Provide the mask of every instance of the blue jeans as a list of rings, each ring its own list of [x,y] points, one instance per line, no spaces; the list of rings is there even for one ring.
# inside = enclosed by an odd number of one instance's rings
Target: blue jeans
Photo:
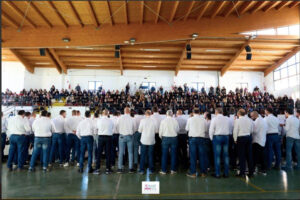
[[[267,134],[266,140],[265,153],[266,153],[265,158],[267,159],[267,163],[266,165],[267,169],[270,169],[272,164],[273,158],[274,153],[276,158],[275,167],[280,167],[281,159],[281,141],[279,136],[276,132],[275,134]],[[275,152],[273,153],[273,147]]]
[[[167,165],[169,149],[171,150],[171,169],[172,171],[176,171],[177,169],[177,150],[178,142],[177,137],[162,137],[162,171],[165,172],[167,171]]]
[[[6,137],[7,137],[6,133],[1,133],[1,157],[3,162],[4,156],[4,150],[6,141]]]
[[[70,155],[72,150],[72,156],[71,161],[74,162],[76,158],[77,163],[78,162],[79,162],[80,143],[80,141],[78,137],[74,134],[73,133],[69,133],[67,137],[67,148],[66,161],[69,162],[70,160]]]
[[[47,168],[48,167],[49,157],[49,151],[51,144],[51,137],[35,137],[34,142],[34,146],[32,155],[30,163],[30,168],[34,169],[36,160],[38,156],[42,153],[41,157],[42,157],[43,168]]]
[[[141,133],[137,132],[135,134],[134,132],[133,139],[133,148],[134,160],[134,164],[138,164],[138,160],[139,152],[138,154],[139,146],[141,145],[140,141],[141,135]]]
[[[18,164],[18,168],[22,170],[24,162],[23,164],[24,159],[23,158],[25,143],[25,135],[20,135],[12,134],[10,137],[10,144],[8,160],[7,165],[8,168],[12,168],[12,164],[15,154],[16,153],[17,153],[18,159],[17,158]]]
[[[119,151],[118,168],[121,169],[122,169],[123,162],[123,158],[125,151],[125,146],[127,145],[128,150],[129,164],[129,169],[133,169],[133,135],[127,135],[125,136],[120,134],[119,139]]]
[[[29,156],[28,151],[29,151],[30,139],[30,135],[26,135],[25,137],[24,148],[24,152],[23,159],[24,159],[23,163],[24,163],[28,160]]]
[[[215,172],[216,176],[220,176],[221,160],[221,152],[223,152],[222,158],[224,159],[224,175],[227,176],[229,175],[229,157],[228,152],[229,136],[227,135],[215,135],[213,138],[213,148],[214,154]]]
[[[294,146],[297,158],[297,169],[300,169],[300,139],[295,139],[290,137],[286,137],[286,167],[287,169],[291,169],[292,167],[292,152],[293,146]]]
[[[59,164],[61,164],[63,163],[64,155],[64,138],[63,140],[64,135],[63,134],[55,133],[52,136],[52,140],[50,156],[50,163],[53,162],[54,162],[55,154],[57,152],[57,148],[58,148],[59,158]]]
[[[145,171],[145,167],[146,159],[148,158],[149,169],[152,173],[154,170],[154,159],[153,155],[154,151],[154,145],[145,145],[141,144],[141,156],[140,167],[140,171],[144,172]]]
[[[112,142],[111,155],[111,165],[113,166],[115,165],[115,161],[117,153],[117,147],[119,150],[119,134],[115,134],[117,133],[113,134]]]
[[[88,150],[88,169],[91,169],[92,167],[93,148],[93,143],[94,139],[93,136],[83,136],[81,137],[80,148],[80,169],[83,169],[84,162],[84,158],[86,149]]]
[[[199,159],[200,169],[200,173],[206,173],[207,171],[207,156],[208,156],[205,144],[205,138],[197,137],[190,137],[189,139],[189,143],[190,161],[190,172],[191,174],[195,174],[196,173],[197,163],[197,158]]]

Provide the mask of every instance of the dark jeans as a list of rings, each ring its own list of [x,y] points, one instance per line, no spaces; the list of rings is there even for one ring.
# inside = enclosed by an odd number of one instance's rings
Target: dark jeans
[[[252,145],[253,153],[253,169],[255,169],[255,168],[259,163],[261,167],[262,172],[263,170],[264,172],[266,168],[265,166],[266,162],[265,161],[264,154],[265,148],[257,143],[253,143]]]
[[[196,173],[197,163],[197,157],[199,160],[200,168],[200,172],[201,174],[205,174],[207,171],[207,167],[206,169],[207,164],[206,163],[208,154],[207,156],[207,153],[205,143],[205,138],[197,137],[189,137],[189,143],[190,161],[190,172],[191,174],[195,174]]]
[[[229,134],[229,156],[231,169],[232,167],[233,169],[236,168],[237,158],[237,146],[235,142],[234,141],[232,133],[230,136]]]
[[[71,161],[74,162],[76,158],[77,163],[78,161],[79,163],[80,146],[80,141],[78,137],[74,134],[73,133],[69,133],[67,137],[67,146],[66,150],[67,148],[66,161],[69,162],[70,160],[70,155],[72,150],[72,156]]]
[[[30,168],[34,169],[36,160],[41,153],[43,169],[48,167],[49,157],[49,151],[51,144],[51,137],[35,137],[34,142],[34,147],[30,163]]]
[[[24,159],[23,163],[24,163],[29,160],[29,154],[28,150],[29,152],[30,139],[30,135],[26,135],[25,137],[24,146],[24,152],[23,159]]]
[[[216,176],[220,176],[221,164],[221,152],[223,152],[222,159],[223,157],[224,163],[224,175],[227,176],[229,175],[229,157],[228,152],[229,136],[227,135],[217,135],[213,136],[213,146],[214,156],[215,172]]]
[[[88,169],[90,169],[92,168],[92,164],[93,148],[93,140],[94,142],[93,136],[83,136],[81,137],[80,146],[80,169],[83,169],[84,164],[84,160],[86,148],[88,151]]]
[[[111,152],[112,140],[112,136],[103,136],[99,135],[98,138],[98,152],[99,152],[96,159],[96,169],[100,169],[101,156],[103,151],[104,150],[105,150],[106,164],[106,169],[110,169],[111,167]]]
[[[7,135],[5,134],[7,133],[1,133],[1,158],[3,162],[4,156],[4,152],[6,140]]]
[[[23,159],[25,143],[25,135],[20,135],[12,134],[10,137],[10,145],[8,159],[7,166],[8,168],[12,168],[12,164],[15,154],[16,152],[17,154],[18,168],[21,169],[23,168],[24,162],[23,164],[24,159]]]
[[[138,153],[139,147],[141,144],[140,140],[141,136],[141,133],[137,132],[135,134],[134,132],[133,139],[133,148],[134,160],[134,164],[138,164],[138,159],[139,155]]]
[[[55,133],[52,135],[52,141],[50,155],[50,163],[53,162],[54,162],[55,154],[57,151],[58,148],[59,159],[59,163],[61,164],[63,163],[64,155],[64,148],[63,144],[64,145],[63,141],[64,136],[63,134]]]
[[[162,159],[161,163],[162,163],[161,167],[163,172],[166,172],[167,170],[167,166],[168,158],[169,148],[171,152],[171,169],[172,171],[176,171],[177,169],[177,151],[178,141],[177,137],[162,137]]]
[[[248,136],[241,136],[237,137],[237,141],[238,153],[239,161],[240,173],[241,175],[245,175],[246,165],[246,160],[248,165],[249,171],[249,175],[253,175],[254,170],[253,169],[252,144],[252,139],[250,135]]]
[[[297,169],[300,169],[300,139],[295,139],[290,137],[286,137],[286,167],[287,169],[291,169],[292,167],[292,150],[294,146],[295,150],[297,158]]]
[[[62,141],[63,145],[63,159],[65,162],[67,155],[68,151],[67,144],[67,137],[68,137],[66,133],[61,134],[63,135]]]
[[[208,138],[202,138],[204,146],[204,152],[206,156],[205,157],[205,170],[209,169],[208,168],[212,167],[213,161],[212,145],[211,140]]]
[[[154,160],[153,156],[154,150],[154,145],[143,145],[142,143],[141,148],[141,153],[140,170],[142,172],[144,172],[145,168],[146,159],[148,158],[149,169],[152,173],[154,170]]]
[[[117,150],[119,147],[119,134],[113,134],[112,138],[112,142],[111,155],[111,165],[114,166],[115,164],[116,157],[117,155],[117,151],[119,150]]]
[[[276,132],[275,134],[267,134],[266,143],[265,149],[266,147],[265,154],[266,154],[265,157],[267,161],[266,167],[268,171],[270,169],[272,164],[273,158],[274,153],[275,153],[276,162],[275,163],[275,167],[280,167],[281,159],[281,141],[279,136]],[[273,147],[275,152],[273,153]]]
[[[178,160],[180,160],[180,165],[181,163],[184,168],[187,168],[188,164],[187,146],[187,140],[188,138],[187,134],[179,134],[178,137]]]
[[[160,137],[159,138],[159,134],[155,134],[155,141],[154,152],[154,156],[155,162],[161,162],[162,148],[162,141]]]

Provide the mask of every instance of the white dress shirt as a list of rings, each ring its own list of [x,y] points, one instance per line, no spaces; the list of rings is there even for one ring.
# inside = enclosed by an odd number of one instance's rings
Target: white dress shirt
[[[30,125],[31,129],[32,128],[33,122],[34,122],[36,118],[34,117],[30,117],[29,121]],[[31,133],[32,134],[34,134],[32,130]]]
[[[2,123],[1,128],[2,129],[1,133],[6,133],[7,129],[7,124],[8,126],[7,122],[8,124],[7,118],[3,117],[2,116],[1,125]]]
[[[186,129],[187,132],[188,130],[188,136],[191,137],[201,137],[205,138],[206,122],[204,118],[197,114],[195,114],[195,115],[187,120]]]
[[[206,125],[205,134],[205,138],[210,138],[209,135],[209,130],[211,122],[211,120],[206,120]]]
[[[169,116],[168,116],[163,120],[162,120],[160,125],[159,132],[159,136],[160,138],[165,137],[176,137],[179,131],[179,127],[178,123],[175,118],[173,118]]]
[[[151,118],[155,120],[157,124],[158,127],[160,127],[160,124],[163,119],[163,117],[158,113],[153,113],[153,115],[151,115]]]
[[[252,143],[257,143],[261,146],[264,147],[266,142],[266,137],[267,129],[268,129],[266,121],[262,117],[258,117],[254,122],[253,132],[252,137]]]
[[[119,133],[118,129],[117,124],[119,117],[117,116],[112,116],[111,118],[114,124],[114,128],[113,132],[114,134],[118,134]]]
[[[141,134],[141,138],[140,140],[143,145],[154,145],[155,143],[155,133],[158,132],[158,129],[156,121],[149,116],[150,117],[145,117],[145,118],[141,120],[138,130]]]
[[[141,120],[145,118],[145,116],[143,115],[135,115],[134,120],[135,118],[136,127],[135,125],[136,129],[135,132],[137,132],[140,124]]]
[[[68,118],[65,121],[64,125],[64,129],[67,134],[74,133],[74,130],[75,132],[79,123],[79,121],[77,117],[76,116],[72,116]]]
[[[77,134],[78,138],[81,138],[83,136],[93,136],[95,132],[96,127],[95,126],[93,120],[91,118],[87,118],[83,120],[78,124],[78,128],[77,126],[76,136]]]
[[[187,119],[182,115],[180,115],[174,119],[178,120],[177,121],[179,126],[179,130],[178,134],[187,134],[186,127],[187,123]]]
[[[268,128],[267,130],[267,134],[276,133],[278,134],[279,132],[279,127],[280,127],[279,123],[279,119],[273,115],[271,114],[267,116],[266,115],[265,119],[267,123]]]
[[[97,120],[96,128],[98,131],[97,130],[98,135],[102,135],[111,136],[113,135],[114,126],[114,122],[109,118],[106,116],[105,116],[101,117],[101,118]]]
[[[117,129],[121,135],[133,135],[135,130],[137,129],[135,128],[136,124],[134,118],[133,118],[128,114],[124,114],[126,115],[121,116],[118,121],[117,124]]]
[[[8,121],[8,135],[16,134],[17,135],[24,135],[27,133],[25,132],[30,132],[31,130],[29,122],[22,117],[23,116],[18,115],[13,117]]]
[[[30,123],[30,119],[29,118],[25,116],[24,119],[25,120],[28,125],[29,123],[30,129],[30,131],[28,131],[24,134],[26,135],[30,135],[32,131],[32,127]]]
[[[37,119],[33,122],[32,129],[34,133],[35,137],[51,137],[53,132],[55,132],[55,128],[53,122],[47,117],[43,117],[43,116]]]
[[[229,135],[230,133],[230,123],[229,118],[221,114],[217,114],[211,121],[211,122],[209,130],[209,135],[211,140],[212,140],[214,135]]]
[[[245,116],[240,116],[239,119],[236,119],[234,125],[233,137],[235,142],[236,142],[238,137],[245,136],[250,136],[250,135],[253,131],[253,121],[249,118]]]
[[[59,133],[60,134],[65,133],[64,127],[65,119],[65,118],[60,115],[59,116],[53,119],[52,121],[55,127],[55,133]]]
[[[284,128],[286,132],[286,137],[290,137],[296,139],[300,139],[300,120],[298,119],[294,116],[290,115],[286,120],[286,124]]]

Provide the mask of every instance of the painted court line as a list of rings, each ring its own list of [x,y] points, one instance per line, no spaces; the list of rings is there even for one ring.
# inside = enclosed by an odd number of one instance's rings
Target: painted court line
[[[119,189],[122,176],[122,174],[120,174],[117,185],[116,184],[116,189],[115,193],[113,197],[113,199],[116,199]]]
[[[256,189],[262,192],[265,192],[265,190],[261,188],[250,182],[249,178],[248,181],[242,178],[239,179],[241,180],[247,184],[248,185],[249,185],[255,189]]]

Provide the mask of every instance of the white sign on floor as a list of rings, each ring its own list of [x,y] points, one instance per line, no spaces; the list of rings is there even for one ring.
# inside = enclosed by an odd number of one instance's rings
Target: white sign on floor
[[[160,192],[160,186],[159,181],[143,181],[142,184],[142,194],[159,194]]]

